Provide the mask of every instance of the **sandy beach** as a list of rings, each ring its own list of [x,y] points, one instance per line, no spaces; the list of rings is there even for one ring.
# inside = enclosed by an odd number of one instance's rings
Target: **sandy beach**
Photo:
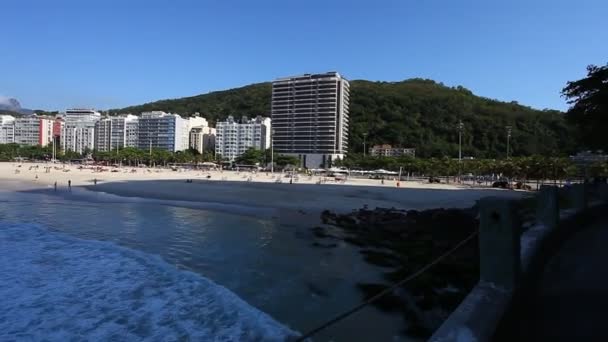
[[[318,211],[326,209],[337,211],[350,211],[364,206],[406,209],[424,209],[442,207],[471,207],[480,197],[495,196],[519,198],[526,192],[469,187],[452,184],[431,184],[412,181],[401,182],[399,188],[394,180],[386,180],[383,185],[379,180],[351,178],[342,184],[327,178],[323,184],[318,184],[322,177],[300,176],[290,184],[290,177],[283,174],[257,173],[229,171],[173,171],[169,169],[123,168],[104,167],[107,171],[100,172],[93,169],[79,169],[78,165],[15,163],[0,163],[0,177],[6,190],[43,190],[54,191],[55,181],[59,191],[67,190],[69,180],[73,188],[81,188],[120,196],[148,198],[160,200],[200,202],[248,206],[267,208]],[[190,178],[192,183],[186,182]]]

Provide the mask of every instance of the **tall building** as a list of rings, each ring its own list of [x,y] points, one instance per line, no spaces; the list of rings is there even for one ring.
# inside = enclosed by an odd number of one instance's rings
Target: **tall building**
[[[15,118],[15,143],[22,145],[29,145],[34,146],[38,144],[39,138],[40,122],[38,117],[34,115],[30,116],[26,116]]]
[[[64,121],[63,130],[61,136],[61,144],[64,151],[73,151],[79,153],[83,153],[86,151],[92,151],[95,147],[95,125],[101,118],[100,113],[90,109],[68,109],[64,116]]]
[[[120,149],[127,147],[137,147],[138,143],[138,117],[130,114],[125,116],[111,117],[104,118],[97,122],[95,126],[95,149],[99,151],[105,152]]]
[[[190,148],[197,150],[198,152],[202,154],[207,151],[214,151],[215,147],[215,143],[216,129],[206,126],[199,126],[197,127],[193,127],[190,131]]]
[[[270,146],[270,138],[271,122],[270,118],[266,118],[258,116],[254,119],[242,118],[241,122],[235,121],[233,117],[229,116],[227,120],[216,124],[215,152],[228,160],[233,161],[248,149],[252,147],[262,150],[267,150]]]
[[[173,152],[187,150],[189,145],[189,121],[176,114],[167,113],[160,111],[155,111],[151,112],[143,112],[139,120],[138,148],[146,150],[153,148],[162,149]]]
[[[14,138],[15,143],[22,145],[26,145],[35,146],[35,145],[46,146],[52,142],[53,119],[33,115],[29,116],[25,116],[15,119]]]
[[[5,144],[14,143],[15,117],[8,115],[0,115],[0,144]]]
[[[322,74],[312,74],[276,79],[272,85],[272,97],[271,114],[273,125],[272,142],[276,153],[296,156],[300,159],[302,166],[309,168],[326,167],[331,166],[333,161],[344,158],[348,145],[349,103],[349,82],[336,72],[329,72]]]
[[[53,123],[52,134],[53,134],[53,138],[57,147],[61,146],[61,135],[64,130],[65,121],[61,118],[56,118]]]
[[[199,113],[197,112],[192,117],[188,118],[189,130],[193,128],[194,127],[207,127],[209,126],[207,121],[205,118],[201,117]]]

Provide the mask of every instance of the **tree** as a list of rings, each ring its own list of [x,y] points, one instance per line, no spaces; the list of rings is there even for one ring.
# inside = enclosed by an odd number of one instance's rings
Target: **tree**
[[[579,137],[586,147],[593,149],[601,149],[608,152],[608,138],[606,138],[606,132],[608,132],[608,65],[600,67],[592,65],[587,67],[587,77],[576,81],[568,82],[566,87],[562,90],[562,94],[568,101],[571,106],[567,113],[567,118],[577,129]]]
[[[293,166],[298,166],[300,165],[300,161],[297,157],[293,156],[285,155],[276,155],[274,159],[275,164],[280,167]]]
[[[238,157],[237,157],[236,161],[238,164],[253,165],[258,165],[263,162],[265,158],[264,153],[265,155],[264,151],[251,147],[250,147],[242,154]]]
[[[506,152],[506,126],[512,126],[513,137],[510,142],[511,156],[569,154],[577,144],[571,137],[571,130],[562,112],[551,110],[537,110],[514,102],[510,103],[479,97],[461,86],[452,88],[431,80],[411,79],[398,82],[373,82],[362,80],[353,80],[350,84],[349,129],[349,152],[362,154],[364,133],[368,147],[378,144],[417,148],[417,157],[428,158],[458,157],[458,121],[462,120],[465,124],[462,148],[464,155],[479,158],[501,158]],[[272,87],[268,82],[233,89],[178,99],[160,101],[111,111],[113,113],[137,113],[153,110],[160,110],[188,115],[199,111],[212,123],[225,119],[228,115],[239,116],[270,112]]]

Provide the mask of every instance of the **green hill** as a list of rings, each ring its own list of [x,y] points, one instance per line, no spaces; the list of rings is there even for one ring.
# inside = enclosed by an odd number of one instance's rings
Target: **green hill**
[[[350,136],[351,151],[359,153],[363,151],[363,133],[368,133],[367,141],[368,145],[387,143],[395,146],[416,147],[418,156],[425,157],[458,156],[458,121],[462,120],[464,124],[463,139],[463,155],[477,157],[502,157],[506,154],[507,126],[512,126],[511,150],[513,155],[550,154],[564,154],[570,152],[575,144],[561,112],[550,110],[536,110],[513,102],[507,103],[476,96],[470,91],[462,87],[448,87],[430,80],[413,79],[399,82],[373,82],[361,80],[351,81]],[[187,116],[198,112],[212,122],[223,119],[229,115],[240,116],[270,115],[271,83],[261,83],[238,88],[178,99],[165,100],[109,111],[113,113],[131,113],[138,114],[143,111],[158,110],[178,113]]]

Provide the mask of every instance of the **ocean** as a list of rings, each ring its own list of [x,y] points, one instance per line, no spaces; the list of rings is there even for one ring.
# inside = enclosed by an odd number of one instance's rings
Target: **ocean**
[[[0,308],[0,340],[48,340],[63,341],[72,339],[130,341],[210,340],[215,341],[279,341],[306,331],[359,303],[363,298],[355,285],[359,282],[381,281],[381,270],[364,262],[356,247],[341,242],[334,248],[321,248],[313,245],[314,237],[308,225],[280,223],[269,215],[255,216],[243,211],[232,213],[232,208],[213,210],[99,194],[42,192],[28,193],[0,192]],[[399,314],[384,313],[373,307],[368,307],[314,337],[314,341],[409,341],[402,333],[405,323]]]

